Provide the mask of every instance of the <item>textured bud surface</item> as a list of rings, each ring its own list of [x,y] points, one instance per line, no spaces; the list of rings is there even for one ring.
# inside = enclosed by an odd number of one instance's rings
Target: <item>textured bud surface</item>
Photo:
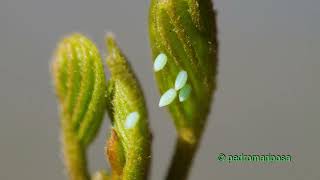
[[[168,62],[165,68],[156,73],[157,84],[162,94],[172,87],[176,80],[177,74],[182,70],[186,71],[189,85],[191,86],[192,92],[186,102],[182,103],[175,101],[168,106],[173,118],[179,134],[184,140],[192,143],[196,141],[201,135],[210,107],[213,92],[216,85],[217,52],[218,48],[216,33],[215,13],[212,4],[210,0],[151,0],[149,19],[149,29],[153,58],[154,58],[160,53],[167,54]],[[176,84],[176,91],[184,86],[186,76],[182,75]]]
[[[101,124],[105,109],[105,93],[106,85],[102,62],[98,51],[94,44],[88,39],[82,35],[78,34],[74,34],[65,38],[64,38],[58,46],[54,59],[52,63],[54,83],[59,100],[61,115],[61,123],[63,150],[65,162],[68,172],[69,178],[72,180],[85,180],[89,179],[86,165],[86,151],[87,147],[95,137]]]
[[[147,120],[147,111],[143,94],[139,84],[129,64],[117,45],[113,37],[109,36],[107,39],[107,43],[109,55],[107,58],[107,63],[111,73],[111,86],[107,92],[113,96],[107,97],[112,105],[112,110],[108,110],[113,120],[113,128],[117,135],[122,145],[125,159],[125,163],[122,170],[121,179],[126,180],[131,180],[135,179],[139,180],[143,180],[147,178],[149,166],[151,150],[150,145],[151,141],[151,137]]]
[[[87,38],[79,34],[74,34],[71,36],[66,38],[59,44],[53,64],[53,72],[57,94],[59,98],[63,115],[67,117],[65,120],[72,124],[73,129],[79,140],[84,145],[89,144],[94,138],[100,126],[104,114],[105,104],[105,96],[104,98],[106,84],[105,83],[105,79],[102,62],[98,51],[94,44]]]

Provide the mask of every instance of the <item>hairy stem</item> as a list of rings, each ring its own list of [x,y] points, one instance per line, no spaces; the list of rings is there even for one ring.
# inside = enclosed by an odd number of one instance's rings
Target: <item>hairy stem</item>
[[[90,178],[89,173],[87,168],[86,151],[79,142],[76,136],[74,132],[73,134],[72,128],[70,125],[70,123],[66,123],[67,119],[63,119],[62,122],[63,126],[61,134],[62,134],[63,152],[64,159],[66,168],[67,174],[70,180],[89,180]]]

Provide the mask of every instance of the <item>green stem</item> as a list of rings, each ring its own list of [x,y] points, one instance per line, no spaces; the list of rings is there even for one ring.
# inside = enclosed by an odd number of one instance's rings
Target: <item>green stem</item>
[[[76,136],[70,125],[72,123],[67,123],[65,118],[64,120],[62,120],[63,125],[62,126],[62,134],[63,152],[65,164],[67,171],[68,176],[70,180],[89,180],[90,175],[89,174],[87,167],[86,152],[85,148],[81,145]]]
[[[175,150],[168,173],[166,179],[167,180],[186,180],[188,176],[188,173],[192,164],[194,156],[198,148],[198,141],[195,143],[191,144],[179,137],[177,140]]]

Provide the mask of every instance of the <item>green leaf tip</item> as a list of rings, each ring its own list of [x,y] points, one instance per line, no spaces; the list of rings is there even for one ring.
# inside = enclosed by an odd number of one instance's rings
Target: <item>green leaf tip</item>
[[[109,110],[111,118],[113,121],[113,126],[114,134],[116,134],[123,149],[125,160],[121,176],[122,180],[130,180],[132,179],[143,180],[147,178],[151,153],[151,135],[149,129],[146,105],[142,91],[137,79],[134,74],[131,67],[123,54],[117,45],[113,37],[114,36],[107,36],[106,41],[109,54],[106,59],[108,67],[111,73],[111,86],[109,91],[112,95],[109,100],[112,105],[112,110]],[[110,154],[109,159],[110,161]]]
[[[102,121],[105,109],[105,93],[106,89],[105,78],[102,62],[98,51],[96,47],[89,39],[82,35],[76,33],[62,39],[57,48],[52,64],[52,71],[54,83],[60,106],[63,152],[65,163],[70,180],[88,180],[90,177],[87,169],[86,154],[87,147],[94,139],[98,131]]]
[[[188,100],[183,102],[175,101],[168,107],[173,117],[176,128],[180,137],[190,143],[196,143],[202,133],[209,111],[211,102],[216,85],[217,54],[218,48],[215,14],[211,0],[151,0],[149,15],[149,34],[153,57],[154,60],[160,53],[164,53],[167,57],[168,61],[165,68],[155,74],[158,86],[161,94],[174,87],[177,74],[182,70],[186,71],[179,78],[175,88],[178,90],[183,87],[187,79],[193,92],[189,95]],[[180,99],[183,99],[183,93]]]

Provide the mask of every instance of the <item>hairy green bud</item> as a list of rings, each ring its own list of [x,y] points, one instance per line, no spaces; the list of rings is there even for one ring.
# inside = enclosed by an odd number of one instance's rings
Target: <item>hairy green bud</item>
[[[216,81],[218,54],[218,47],[216,21],[215,12],[211,0],[151,0],[149,19],[149,32],[153,57],[156,61],[155,67],[160,70],[155,73],[158,86],[162,95],[160,101],[159,106],[167,105],[173,118],[178,135],[175,151],[166,180],[183,180],[187,179],[188,171],[191,165],[203,132],[209,112],[214,90],[216,89]],[[166,57],[164,62],[158,60],[159,55]],[[179,98],[174,97],[179,93]],[[174,87],[176,92],[172,92]]]
[[[61,113],[62,139],[64,147],[64,154],[69,174],[71,179],[88,179],[88,174],[86,171],[86,165],[85,152],[86,148],[92,141],[95,137],[101,124],[105,109],[105,93],[106,89],[105,78],[102,62],[98,51],[95,45],[88,39],[82,35],[78,34],[74,34],[63,39],[58,45],[52,65],[54,82],[56,89],[56,93],[59,99]]]
[[[113,124],[113,132],[108,144],[108,154],[110,163],[113,171],[116,171],[118,175],[120,174],[122,180],[143,180],[147,178],[150,160],[151,148],[151,136],[147,120],[147,111],[143,94],[139,84],[129,64],[111,35],[107,39],[107,43],[109,55],[107,58],[107,64],[111,73],[111,78],[108,84],[107,94],[110,107],[107,108]],[[124,161],[122,157],[122,152],[124,155]]]
[[[153,59],[155,59],[159,54],[164,53],[168,58],[166,66],[160,71],[155,73],[157,81],[161,94],[173,87],[177,76],[180,71],[186,71],[188,76],[188,82],[191,86],[192,91],[189,98],[183,102],[179,102],[177,99],[168,106],[173,117],[176,128],[181,138],[190,143],[195,143],[201,134],[209,111],[213,92],[215,88],[216,80],[217,54],[217,47],[215,16],[210,0],[152,0],[151,3],[149,19],[149,28]]]

